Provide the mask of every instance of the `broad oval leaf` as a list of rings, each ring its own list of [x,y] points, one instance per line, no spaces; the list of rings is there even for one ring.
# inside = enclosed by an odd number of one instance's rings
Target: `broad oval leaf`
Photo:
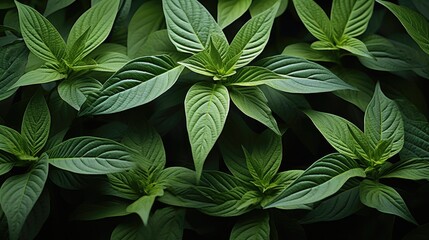
[[[44,147],[48,139],[50,130],[51,122],[51,118],[48,106],[44,98],[41,94],[36,93],[31,99],[27,106],[23,117],[21,131],[22,135],[26,140],[29,147],[31,151],[31,155],[34,156]]]
[[[221,28],[224,28],[229,25],[241,16],[247,11],[250,6],[252,2],[252,0],[219,0],[218,2],[218,6],[217,21]]]
[[[331,16],[332,25],[336,34],[337,39],[339,39],[345,35],[349,37],[356,37],[364,33],[367,27],[372,15],[374,4],[374,0],[334,0],[332,5]]]
[[[391,187],[375,181],[371,180],[364,180],[360,185],[360,199],[362,203],[371,208],[374,208],[381,212],[398,216],[412,223],[417,224],[416,220],[414,219],[404,201],[397,191]]]
[[[429,158],[427,157],[425,158],[416,158],[412,159],[402,160],[393,164],[386,169],[383,170],[380,174],[382,178],[397,178],[413,180],[415,181],[420,180],[429,180]]]
[[[270,239],[270,225],[269,221],[270,219],[268,213],[262,213],[262,214],[245,219],[237,222],[232,229],[231,234],[229,240],[251,239]]]
[[[132,159],[129,150],[124,146],[111,140],[93,137],[76,137],[78,138],[69,139],[47,151],[48,159],[49,163],[61,169],[80,174],[102,174],[118,172],[132,168],[135,164]]]
[[[31,85],[47,83],[52,82],[66,78],[68,76],[65,74],[61,73],[54,69],[46,67],[42,67],[28,72],[23,75],[19,78],[17,82],[14,83],[10,89],[18,88],[18,87]]]
[[[142,105],[153,100],[169,89],[175,83],[183,69],[183,66],[176,66],[170,57],[165,55],[161,56],[154,56],[138,58],[128,63],[105,82],[98,93],[90,96],[82,106],[80,115],[96,114],[105,114],[119,112]]]
[[[205,49],[208,44],[211,34],[216,34],[222,36],[226,39],[226,38],[220,27],[213,18],[204,6],[196,0],[163,0],[163,8],[169,36],[171,41],[176,47],[178,51],[188,53],[197,53]]]
[[[228,114],[230,102],[228,90],[225,86],[219,84],[201,83],[197,83],[190,88],[185,99],[185,110],[188,134],[197,175],[197,179],[199,179],[202,172],[204,161],[221,133]]]
[[[235,64],[235,69],[240,68],[248,64],[254,59],[262,52],[268,41],[270,35],[271,29],[279,4],[277,3],[272,6],[272,7],[261,13],[251,19],[241,28],[232,41],[227,54],[227,59],[232,59],[239,55],[239,57]]]
[[[377,2],[381,4],[387,8],[397,17],[408,33],[416,42],[420,46],[422,50],[429,54],[429,23],[425,17],[417,12],[406,7],[400,6],[393,3],[385,1],[377,0]]]
[[[70,51],[78,40],[85,34],[87,34],[84,48],[80,48],[80,54],[74,53],[75,59],[69,59],[73,62],[77,59],[82,59],[95,49],[98,46],[107,38],[113,25],[119,6],[120,0],[102,0],[84,13],[83,13],[75,23],[70,31],[67,41],[67,49]]]
[[[32,53],[43,60],[53,63],[60,62],[64,57],[66,53],[66,46],[64,40],[52,24],[36,10],[28,6],[15,1],[15,3],[18,9],[20,26],[22,35],[27,46]]]
[[[297,12],[301,20],[312,35],[318,39],[322,41],[329,42],[333,42],[332,40],[333,36],[333,32],[332,25],[328,17],[324,11],[317,3],[312,0],[293,0],[294,5]]]
[[[386,97],[381,90],[379,82],[375,90],[374,95],[365,112],[364,125],[365,131],[365,135],[368,136],[370,142],[374,148],[382,141],[391,141],[391,150],[383,155],[385,159],[389,158],[398,153],[402,148],[404,144],[404,129],[402,117],[398,107],[394,101]]]
[[[267,206],[264,208],[270,208],[275,207],[284,209],[291,208],[298,205],[313,203],[323,199],[337,192],[348,179],[355,177],[365,177],[366,175],[364,169],[360,167],[356,161],[340,154],[330,154],[318,160],[305,170],[303,174],[299,177],[281,193]]]
[[[293,93],[310,93],[329,92],[339,90],[344,90],[349,89],[354,90],[356,89],[343,81],[330,71],[319,64],[299,58],[281,55],[276,56],[268,57],[258,62],[258,64],[282,76],[286,79],[275,80],[269,81],[265,84],[275,89],[286,92]]]
[[[236,106],[245,114],[250,117],[258,121],[266,126],[279,135],[281,134],[276,121],[271,112],[271,110],[268,105],[268,102],[263,92],[257,87],[235,87],[230,90],[230,95],[231,99]]]
[[[15,43],[0,47],[0,101],[5,99],[11,96],[17,89],[10,89],[11,87],[24,73],[26,63],[26,59],[28,55],[28,51],[24,43]]]
[[[90,93],[95,92],[101,89],[102,85],[99,81],[93,78],[79,78],[75,79],[67,79],[61,82],[58,86],[57,90],[60,97],[71,106],[76,110],[80,110],[82,104],[86,101],[87,97]]]
[[[27,173],[20,175],[16,175],[9,178],[3,183],[0,189],[0,201],[1,207],[7,218],[8,222],[10,239],[18,239],[22,228],[31,210],[42,192],[48,175],[48,164],[46,159],[41,159],[35,163]]]

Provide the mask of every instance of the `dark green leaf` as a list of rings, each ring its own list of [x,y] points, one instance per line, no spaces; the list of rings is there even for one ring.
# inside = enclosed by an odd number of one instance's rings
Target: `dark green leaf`
[[[44,13],[44,16],[46,16],[50,15],[55,12],[64,8],[65,8],[75,2],[75,0],[48,0],[46,6]]]
[[[250,239],[270,239],[270,232],[269,215],[266,213],[264,213],[259,215],[243,220],[237,222],[234,226],[231,233],[229,240]]]
[[[429,180],[429,158],[416,158],[412,159],[402,160],[393,164],[386,169],[380,174],[382,178],[397,178],[413,180]]]
[[[12,86],[24,73],[28,51],[26,47],[23,43],[16,43],[0,47],[0,101],[5,99],[11,96],[17,89],[10,89]]]
[[[217,21],[221,28],[224,28],[229,25],[241,16],[247,11],[250,6],[252,2],[252,0],[219,0],[218,2],[218,6]]]
[[[101,89],[102,85],[100,82],[93,78],[79,78],[77,79],[67,79],[61,82],[58,86],[58,93],[61,98],[76,110],[79,110],[82,105],[86,100],[88,95]]]

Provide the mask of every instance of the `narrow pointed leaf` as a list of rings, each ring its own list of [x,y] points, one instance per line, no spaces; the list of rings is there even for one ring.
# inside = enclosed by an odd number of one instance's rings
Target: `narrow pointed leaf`
[[[0,101],[5,99],[11,96],[17,89],[10,89],[11,87],[24,73],[26,63],[26,59],[28,55],[28,51],[24,43],[16,43],[0,47]]]
[[[58,92],[60,97],[71,106],[76,110],[80,110],[81,106],[86,100],[88,95],[101,89],[102,85],[100,82],[93,78],[80,78],[76,79],[67,79],[63,81],[58,85]]]
[[[45,223],[49,216],[50,212],[50,198],[49,193],[47,189],[44,189],[27,217],[26,221],[21,231],[20,239],[35,239],[39,232],[45,225]]]
[[[15,1],[18,10],[21,33],[27,46],[32,53],[41,59],[53,63],[60,62],[65,55],[66,46],[64,41],[59,33],[49,21],[33,8]]]
[[[253,216],[247,219],[239,221],[235,224],[231,232],[229,240],[248,239],[270,239],[270,231],[269,216],[267,213],[263,213],[257,216]]]
[[[334,74],[319,64],[311,62],[301,58],[292,57],[281,55],[280,55],[262,59],[258,64],[286,78],[286,80],[274,80],[266,83],[268,86],[281,91],[293,93],[309,93],[328,92],[349,89],[354,90],[356,89],[340,79]]]
[[[81,54],[77,54],[81,60],[102,43],[108,36],[110,32],[114,22],[119,6],[120,0],[102,0],[84,13],[79,18],[75,23],[70,31],[67,41],[67,48],[70,49],[81,37],[86,32],[89,34],[86,38],[85,47],[81,50]]]
[[[298,205],[313,203],[330,196],[338,191],[348,179],[355,177],[365,177],[366,175],[364,169],[362,169],[356,161],[340,154],[330,154],[320,159],[313,164],[278,196],[266,208],[276,207],[279,208],[289,208]]]
[[[16,160],[14,156],[10,154],[0,151],[0,176],[5,174],[10,171],[13,167],[15,163],[14,163]]]
[[[397,17],[408,33],[416,42],[420,47],[424,51],[429,55],[429,22],[424,16],[417,12],[406,7],[400,6],[393,3],[385,1],[377,0],[377,2],[381,4],[387,8]]]
[[[48,0],[46,6],[43,16],[48,16],[57,11],[65,8],[75,2],[75,0]]]
[[[360,199],[362,203],[369,207],[374,208],[381,212],[398,216],[412,223],[417,224],[416,220],[414,218],[411,214],[406,204],[402,198],[396,190],[388,186],[381,183],[370,180],[364,180],[360,185]]]
[[[235,69],[245,66],[258,56],[262,52],[268,41],[270,34],[272,25],[279,5],[276,3],[275,5],[258,15],[249,20],[239,31],[234,38],[228,50],[227,59],[231,59],[238,55],[240,56],[235,65]]]
[[[185,99],[185,108],[187,127],[195,168],[197,173],[197,177],[199,180],[203,167],[204,161],[212,148],[223,129],[229,109],[230,101],[228,91],[225,86],[221,85],[201,83],[197,83],[190,88]]]
[[[95,204],[90,203],[86,203],[79,205],[72,215],[71,218],[74,220],[95,220],[112,217],[124,216],[130,214],[130,213],[126,211],[127,207],[129,206],[129,202],[117,200],[106,201],[98,202]]]
[[[257,86],[261,85],[277,80],[286,80],[286,78],[266,68],[257,66],[246,66],[237,70],[237,73],[227,79],[228,85],[237,86]]]
[[[339,39],[344,35],[351,37],[355,37],[360,35],[364,33],[367,27],[372,15],[374,4],[374,0],[334,0],[333,2],[331,14],[332,25],[336,33],[336,37]]]
[[[101,174],[119,172],[132,168],[134,164],[129,153],[129,150],[124,146],[111,140],[92,137],[80,137],[76,138],[70,139],[62,143],[47,151],[48,159],[49,163],[59,168],[76,173],[85,174]]]
[[[0,150],[10,153],[17,156],[28,155],[30,154],[29,147],[26,141],[22,135],[13,129],[10,128],[5,126],[0,125]]]
[[[16,83],[12,85],[11,89],[18,88],[18,87],[31,85],[47,83],[52,82],[66,78],[67,76],[66,74],[60,73],[56,70],[51,68],[43,67],[30,71],[21,76]]]
[[[391,149],[388,158],[399,152],[402,148],[404,143],[404,130],[403,121],[399,109],[394,101],[386,97],[381,90],[380,85],[377,84],[373,97],[367,108],[364,121],[365,123],[365,135],[367,135],[371,144],[375,147],[382,140],[387,140],[391,139]]]
[[[281,1],[275,0],[252,0],[252,4],[249,9],[249,11],[252,17],[256,16],[262,12],[273,6],[276,2],[280,2],[280,3],[276,16],[277,17],[283,14],[287,8],[289,3],[289,0],[279,0]]]
[[[9,235],[11,240],[18,239],[22,228],[30,212],[43,190],[48,174],[48,164],[45,158],[35,164],[27,173],[20,175],[16,175],[9,178],[4,182],[0,189],[0,201],[1,207],[7,217],[9,229]]]
[[[355,55],[363,57],[371,58],[373,57],[363,42],[355,38],[350,38],[352,37],[342,40],[338,45],[337,43],[337,47],[343,49],[352,53]]]
[[[311,48],[310,44],[306,43],[297,43],[286,46],[282,53],[282,55],[292,56],[295,57],[302,58],[313,61],[330,62],[338,62],[338,57],[331,53],[333,52],[325,51],[319,51],[312,48]]]
[[[415,181],[420,180],[429,180],[429,158],[416,158],[412,159],[402,160],[395,163],[386,169],[380,174],[382,178],[397,178],[413,180]]]
[[[98,93],[88,97],[80,112],[81,115],[90,114],[105,114],[119,112],[142,105],[153,100],[169,89],[176,81],[183,69],[183,66],[176,66],[170,57],[164,55],[162,56],[152,56],[139,58],[132,61],[127,64],[106,81],[101,89]]]
[[[318,39],[322,41],[331,42],[333,31],[330,20],[324,11],[317,3],[312,0],[293,0],[294,5],[297,12],[301,20],[312,35]]]
[[[29,147],[31,151],[31,155],[34,156],[44,147],[48,139],[51,123],[51,119],[49,109],[46,102],[44,98],[41,94],[35,94],[31,99],[25,111],[23,118],[21,130],[22,135],[26,140]]]
[[[178,51],[188,53],[198,53],[206,48],[211,34],[218,34],[224,37],[224,35],[220,27],[213,18],[204,6],[196,0],[163,0],[163,9],[166,20],[168,32],[171,41],[176,47]]]
[[[149,224],[148,223],[149,216],[152,206],[154,203],[156,196],[154,195],[150,195],[146,196],[143,196],[131,204],[127,207],[126,211],[131,213],[135,213],[139,215],[145,225]]]
[[[241,16],[247,11],[250,6],[252,2],[252,0],[222,0],[218,1],[218,7],[217,20],[221,28],[224,28],[229,25]]]
[[[258,121],[266,126],[279,135],[281,134],[276,121],[272,114],[270,109],[267,103],[268,102],[265,96],[261,90],[257,87],[236,87],[231,89],[230,94],[231,99],[236,106],[245,114],[250,117]]]

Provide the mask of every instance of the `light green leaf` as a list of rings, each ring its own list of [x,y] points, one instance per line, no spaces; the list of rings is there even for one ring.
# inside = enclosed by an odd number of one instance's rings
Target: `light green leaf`
[[[352,123],[342,117],[327,113],[319,112],[311,110],[308,110],[304,112],[311,120],[315,125],[320,132],[329,143],[334,148],[340,153],[345,155],[353,159],[359,159],[361,155],[365,156],[369,156],[368,150],[370,146],[365,137],[362,131]],[[358,140],[360,140],[365,144],[361,146],[355,141],[361,142]]]
[[[51,149],[46,152],[49,163],[59,168],[76,173],[85,174],[101,174],[119,172],[132,168],[134,164],[127,148],[124,146],[111,140],[93,137],[79,137],[67,140]]]
[[[126,210],[131,213],[135,213],[139,215],[145,225],[147,225],[148,224],[149,216],[152,207],[157,196],[161,196],[165,193],[164,192],[161,188],[157,188],[155,192],[151,192],[150,195],[143,196],[128,206]]]
[[[219,24],[221,28],[224,28],[233,22],[241,16],[247,11],[250,6],[252,2],[252,0],[219,0],[218,2],[217,17],[218,24]]]
[[[408,33],[416,42],[422,50],[429,54],[429,23],[425,17],[419,13],[406,7],[400,6],[393,3],[385,1],[377,0],[377,2],[381,4],[387,8],[397,17]]]
[[[265,125],[277,134],[281,136],[281,134],[276,121],[272,114],[270,109],[267,103],[268,102],[263,92],[257,87],[235,87],[230,90],[230,97],[233,102],[243,113]]]
[[[0,150],[7,152],[19,157],[21,156],[25,156],[30,155],[30,151],[26,141],[21,134],[14,130],[14,129],[4,126],[0,125]]]
[[[102,43],[108,36],[110,32],[114,22],[119,6],[120,0],[103,0],[93,6],[79,17],[79,18],[74,24],[69,34],[67,41],[67,48],[69,52],[72,48],[72,47],[81,37],[86,31],[88,35],[85,43],[85,47],[82,49],[80,54],[73,54],[79,57],[78,59],[82,59],[86,56]],[[76,59],[70,59],[72,62]]]
[[[341,39],[345,35],[349,37],[356,37],[364,33],[366,29],[371,18],[374,6],[374,0],[334,0],[332,5],[331,14],[332,25],[336,34],[336,39]]]
[[[254,59],[262,52],[266,45],[269,39],[271,29],[279,4],[277,3],[265,11],[249,20],[239,31],[234,38],[228,50],[227,59],[231,59],[236,57],[238,55],[240,56],[235,65],[234,69],[240,68],[248,64]]]
[[[139,184],[140,177],[136,171],[131,170],[126,172],[121,172],[109,174],[107,175],[109,183],[112,189],[118,192],[114,195],[119,197],[131,200],[135,200],[141,197],[142,193],[142,185],[144,184]]]
[[[162,13],[162,5],[160,1],[145,1],[136,11],[130,21],[128,25],[127,50],[128,56],[135,58],[142,55],[137,54],[144,48],[148,47],[147,42],[150,34],[162,28],[164,24],[164,16]]]
[[[190,88],[185,99],[185,110],[188,134],[191,146],[194,163],[197,174],[197,179],[200,178],[204,162],[207,156],[214,145],[222,130],[228,114],[230,102],[228,90],[225,86],[217,84],[201,83],[197,83]]]
[[[214,61],[213,60],[210,55],[210,52],[205,50],[193,55],[190,57],[178,63],[182,65],[194,72],[205,76],[213,77],[217,75],[217,68]],[[219,63],[222,64],[222,61]]]
[[[79,205],[71,217],[74,220],[84,220],[88,221],[93,220],[97,220],[112,217],[124,216],[130,214],[126,210],[129,204],[129,202],[117,200],[112,200],[108,201],[104,201],[93,203],[86,203]]]
[[[381,212],[398,216],[412,223],[417,224],[416,220],[414,218],[411,214],[404,201],[396,190],[388,186],[381,183],[370,180],[364,180],[360,185],[360,199],[362,203],[371,208],[374,208]]]
[[[68,6],[75,2],[75,0],[48,0],[46,6],[43,16],[48,16],[57,11],[67,7]]]
[[[217,34],[226,38],[220,27],[213,18],[204,6],[196,0],[163,0],[163,9],[166,20],[168,32],[171,41],[176,47],[178,51],[188,53],[198,53],[207,47],[211,34]]]
[[[28,51],[24,43],[15,43],[0,47],[0,101],[5,99],[9,97],[14,93],[15,93],[16,89],[10,89],[11,87],[24,73]]]
[[[258,215],[238,221],[234,226],[231,233],[229,240],[252,239],[270,239],[270,231],[269,216],[266,212]]]
[[[36,10],[28,6],[15,1],[15,3],[18,9],[20,26],[22,35],[27,46],[32,53],[38,57],[50,63],[58,63],[66,56],[66,46],[64,40],[52,24]]]
[[[7,217],[9,229],[9,235],[11,240],[18,239],[22,228],[31,210],[42,192],[48,175],[48,164],[46,159],[41,159],[35,163],[27,173],[10,177],[4,182],[0,189],[0,201],[1,207]]]
[[[23,117],[21,131],[22,135],[25,139],[31,151],[31,155],[34,156],[44,147],[47,141],[49,134],[50,130],[51,120],[49,109],[44,98],[41,94],[36,93],[31,99],[27,106]]]
[[[5,174],[9,172],[13,167],[15,165],[16,159],[13,155],[0,151],[0,176]]]
[[[351,215],[361,209],[362,205],[360,201],[359,194],[359,187],[353,187],[355,188],[348,189],[325,200],[321,202],[321,204],[316,207],[311,211],[302,219],[299,221],[302,223],[313,223],[325,221],[334,221],[342,219]]]
[[[385,152],[384,159],[390,158],[401,150],[404,144],[404,128],[401,113],[395,102],[385,96],[381,90],[379,83],[377,83],[374,95],[366,110],[364,120],[365,134],[374,148],[383,140],[391,140],[391,151]]]
[[[337,45],[337,47],[345,50],[350,52],[355,55],[363,57],[372,58],[374,58],[373,57],[363,42],[355,38],[349,37],[345,37],[347,38],[343,38]]]
[[[338,47],[331,42],[325,41],[314,41],[310,46],[312,49],[320,51],[338,50]]]
[[[397,178],[413,180],[415,181],[420,180],[429,180],[429,158],[416,158],[412,159],[402,160],[393,164],[386,169],[385,168],[381,174],[381,178]]]
[[[293,206],[313,203],[319,201],[337,192],[348,179],[355,177],[365,177],[366,175],[364,169],[362,169],[356,161],[340,154],[330,154],[318,160],[305,170],[305,172],[299,177],[287,188],[272,201],[266,208],[270,208],[275,207],[285,209],[295,207]]]
[[[286,78],[268,69],[263,67],[253,66],[246,66],[242,68],[237,70],[237,73],[227,79],[227,84],[234,86],[257,86],[277,80],[286,80]]]
[[[118,112],[139,106],[151,101],[159,96],[169,89],[176,81],[183,69],[182,65],[176,67],[172,59],[165,55],[163,56],[155,56],[138,58],[128,63],[105,82],[98,93],[88,97],[87,101],[83,104],[79,115],[92,114],[105,114]]]
[[[288,5],[289,1],[290,0],[252,0],[252,4],[249,9],[250,13],[252,17],[256,16],[266,10],[273,6],[276,2],[280,2],[280,5],[276,14],[276,18],[277,17],[284,13]]]
[[[102,85],[100,82],[93,78],[78,78],[74,79],[67,79],[61,82],[58,86],[57,90],[60,97],[71,106],[78,111],[82,105],[86,100],[88,95],[101,89]]]
[[[277,90],[292,93],[311,93],[328,92],[348,89],[355,90],[355,88],[344,82],[331,72],[329,70],[318,64],[304,59],[280,55],[264,58],[258,64],[280,75],[287,79],[275,80],[268,82],[265,84]]]
[[[297,43],[286,46],[282,53],[282,55],[292,56],[295,57],[302,58],[313,61],[332,62],[338,62],[338,58],[336,55],[329,51],[319,51],[312,48],[311,47],[308,43]]]
[[[23,86],[39,84],[47,83],[52,82],[66,78],[68,76],[65,74],[59,73],[58,71],[51,68],[46,67],[42,67],[35,70],[30,71],[26,73],[19,78],[17,82],[16,82],[12,85],[11,89],[17,88]]]
[[[297,12],[301,20],[312,35],[318,39],[322,41],[329,42],[333,42],[333,31],[330,20],[322,8],[316,3],[312,0],[293,0],[294,5]]]

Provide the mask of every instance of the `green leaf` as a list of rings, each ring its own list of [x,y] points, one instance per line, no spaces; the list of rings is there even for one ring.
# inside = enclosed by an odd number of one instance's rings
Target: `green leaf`
[[[129,202],[122,201],[118,200],[112,200],[108,201],[103,201],[95,203],[84,203],[78,206],[74,212],[71,217],[74,220],[84,220],[88,221],[93,220],[97,220],[112,217],[124,216],[130,214],[126,210],[129,204]]]
[[[321,7],[316,3],[312,0],[293,0],[294,5],[297,12],[301,20],[313,36],[322,41],[328,42],[332,42],[333,35],[333,31],[331,23],[328,17]]]
[[[323,51],[319,51],[312,48],[311,47],[308,43],[294,43],[296,44],[291,44],[285,47],[285,48],[282,53],[282,55],[292,56],[295,57],[302,58],[313,61],[332,62],[338,62],[338,57],[333,54],[331,53],[333,52]]]
[[[234,226],[231,233],[229,240],[250,239],[270,239],[270,231],[269,216],[267,213],[263,213],[256,216],[253,216],[237,222]]]
[[[170,40],[168,34],[168,30],[164,29],[163,30],[159,30],[150,34],[147,38],[146,42],[144,43],[145,47],[139,49],[136,55],[141,56],[146,56],[161,55],[165,54],[169,56],[174,60],[179,61],[185,59],[189,55],[184,53],[178,52],[176,48]]]
[[[314,41],[310,46],[312,49],[320,51],[327,51],[332,50],[337,51],[338,49],[338,48],[334,43],[326,41]]]
[[[3,9],[1,10],[6,9],[13,8],[14,6],[14,1],[12,0],[5,0],[1,2],[0,5],[0,9]]]
[[[58,71],[51,68],[46,67],[42,67],[35,70],[30,71],[26,73],[19,78],[17,82],[14,83],[10,89],[18,88],[18,87],[30,85],[40,84],[52,82],[66,78],[68,76],[65,74],[59,73]]]
[[[359,194],[359,187],[356,187],[346,190],[327,199],[321,202],[321,204],[316,207],[305,216],[300,222],[305,224],[326,221],[334,221],[342,219],[351,215],[361,209],[362,205],[360,201]]]
[[[362,203],[371,208],[374,208],[381,212],[398,216],[412,223],[417,224],[416,220],[414,218],[411,214],[404,201],[397,191],[390,187],[381,183],[370,180],[364,180],[360,185],[360,199]]]
[[[121,172],[109,174],[107,175],[110,186],[117,192],[117,196],[127,199],[131,200],[135,200],[141,197],[143,191],[142,186],[144,184],[140,184],[139,181],[142,177],[137,174],[136,171],[131,170],[126,172]]]
[[[349,37],[345,37],[347,38],[343,38],[337,45],[337,47],[345,50],[350,52],[355,55],[369,58],[373,58],[373,57],[363,42],[355,38]]]
[[[82,59],[86,56],[102,43],[108,36],[110,32],[114,22],[119,6],[120,0],[103,0],[93,6],[79,17],[79,18],[74,24],[69,34],[67,41],[67,48],[69,52],[75,44],[81,37],[83,35],[87,33],[88,35],[86,38],[85,47],[82,49],[80,54],[73,53],[75,56],[79,56],[79,59]],[[69,59],[73,62],[74,59]]]
[[[46,152],[49,163],[59,168],[76,173],[85,174],[101,174],[119,172],[132,168],[134,164],[129,153],[129,150],[124,146],[111,140],[93,137],[79,137],[67,140],[51,149]]]
[[[219,0],[218,2],[217,19],[218,23],[222,29],[229,25],[236,20],[246,12],[250,6],[252,2],[252,0]]]
[[[163,190],[159,188],[156,192],[154,192],[149,195],[143,196],[128,206],[126,210],[131,213],[135,213],[139,215],[145,225],[149,224],[148,223],[149,215],[151,211],[151,209],[157,196],[161,196],[165,193],[164,192]]]
[[[0,101],[1,101],[9,97],[14,93],[15,93],[16,89],[10,89],[11,87],[24,73],[28,51],[24,43],[15,43],[0,47]]]
[[[18,239],[22,228],[30,212],[43,190],[48,174],[48,164],[46,159],[41,159],[35,163],[27,173],[10,177],[4,182],[0,189],[0,203],[8,221],[10,240]]]
[[[387,8],[397,17],[408,33],[416,42],[420,47],[424,51],[429,55],[429,23],[424,16],[417,12],[406,7],[400,6],[390,2],[378,0],[376,1],[381,4]]]
[[[305,170],[305,172],[299,177],[271,202],[266,208],[270,208],[275,207],[283,209],[288,209],[298,205],[313,203],[323,199],[337,192],[348,179],[355,177],[365,177],[366,175],[364,169],[362,169],[356,161],[340,154],[330,154],[318,160]]]
[[[115,227],[111,235],[110,240],[131,240],[146,239],[150,238],[150,234],[146,232],[143,224],[135,221],[129,221],[120,224]]]
[[[15,130],[5,126],[0,125],[0,150],[7,152],[19,157],[20,156],[25,156],[30,154],[29,147],[26,141],[21,134],[16,131]]]
[[[331,14],[332,25],[336,34],[336,39],[341,39],[345,35],[349,37],[356,37],[364,33],[366,29],[371,18],[374,6],[374,0],[334,0],[332,5]]]
[[[263,92],[257,87],[235,87],[230,89],[230,97],[233,102],[243,113],[265,125],[277,134],[281,135],[279,128],[275,119],[272,115],[271,110],[266,102],[268,102]]]
[[[45,223],[49,216],[50,212],[50,198],[48,190],[44,189],[27,217],[20,234],[20,239],[35,239],[39,232],[45,224]]]
[[[151,101],[159,96],[169,89],[176,81],[183,69],[182,65],[176,67],[172,59],[165,55],[163,56],[155,56],[138,58],[128,63],[105,82],[99,92],[89,97],[82,107],[79,115],[92,114],[105,114],[118,112],[139,106]]]
[[[383,170],[380,174],[382,178],[397,178],[413,180],[415,181],[420,180],[429,180],[429,158],[415,158],[413,159],[402,160],[393,164],[387,168]]]
[[[240,68],[248,64],[260,54],[263,50],[268,42],[272,26],[279,4],[277,3],[270,8],[258,15],[249,20],[239,31],[234,38],[228,50],[227,59],[231,59],[239,55],[239,59],[235,62],[235,69]]]
[[[61,81],[57,88],[59,96],[66,102],[75,109],[79,111],[81,107],[86,100],[88,95],[89,95],[93,92],[95,92],[100,89],[101,89],[102,85],[100,82],[93,78],[77,78],[75,79],[68,79]]]
[[[328,92],[348,89],[355,90],[355,88],[344,82],[331,72],[329,70],[318,64],[304,59],[280,55],[264,58],[258,64],[286,78],[285,80],[274,80],[266,83],[268,86],[281,91],[293,93],[311,93]]]
[[[64,40],[52,24],[36,10],[28,6],[15,1],[18,10],[20,26],[22,35],[27,46],[32,53],[43,60],[53,63],[60,62],[64,57],[66,53],[65,51],[66,47]]]
[[[359,159],[361,155],[366,155],[370,153],[365,154],[370,146],[365,137],[362,131],[352,123],[342,117],[327,113],[319,112],[311,110],[308,110],[304,112],[311,120],[315,125],[320,132],[329,143],[334,148],[340,153],[349,157],[353,159]],[[356,141],[362,140],[364,144],[363,146],[358,145]]]
[[[211,34],[216,34],[222,36],[226,39],[226,38],[220,27],[213,18],[204,6],[196,0],[163,0],[163,9],[166,20],[168,32],[171,41],[176,47],[178,51],[188,53],[197,53],[205,49],[208,45]]]
[[[365,134],[374,148],[383,140],[388,140],[392,141],[390,151],[386,152],[383,157],[384,160],[389,158],[398,153],[402,148],[404,144],[404,128],[401,113],[395,102],[386,97],[381,90],[380,85],[377,83],[374,95],[365,112],[365,117],[364,121],[365,129]]]
[[[57,11],[67,7],[68,6],[75,2],[75,0],[48,0],[46,6],[43,16],[48,16]]]
[[[183,233],[185,221],[185,213],[184,209],[177,209],[170,207],[159,209],[151,216],[151,220],[149,222],[149,227],[152,231],[151,230],[152,235],[150,239],[159,240],[181,240],[183,236]]]
[[[128,25],[127,50],[128,55],[132,58],[135,58],[139,56],[139,51],[141,51],[141,48],[146,48],[148,39],[150,34],[162,28],[164,24],[164,16],[162,13],[162,5],[160,1],[147,1],[142,4],[136,11],[130,21]]]
[[[211,149],[212,149],[224,126],[229,109],[230,102],[228,90],[225,86],[217,84],[201,83],[197,83],[190,88],[185,99],[185,110],[188,133],[195,167],[197,174],[197,179],[200,178],[204,162]]]
[[[21,131],[22,135],[26,140],[31,151],[31,155],[34,156],[44,147],[47,141],[49,135],[51,122],[50,112],[43,95],[36,93],[31,99],[27,106],[23,117]]]
[[[13,167],[15,165],[16,159],[13,155],[0,151],[0,176],[5,174],[9,172]]]
[[[250,6],[249,11],[252,17],[256,16],[266,10],[271,7],[278,2],[280,2],[280,5],[276,14],[276,18],[277,17],[284,13],[288,5],[289,1],[290,0],[279,0],[281,1],[275,0],[252,0],[252,5]]]
[[[286,80],[286,78],[266,68],[257,66],[246,66],[237,70],[236,74],[228,78],[227,79],[227,84],[234,86],[257,86],[261,85],[277,80]]]

